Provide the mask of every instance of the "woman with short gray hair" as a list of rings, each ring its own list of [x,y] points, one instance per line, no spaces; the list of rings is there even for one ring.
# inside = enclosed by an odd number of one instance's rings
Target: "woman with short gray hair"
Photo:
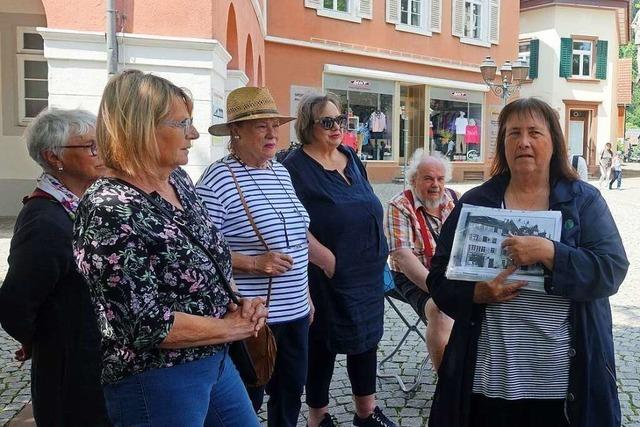
[[[100,371],[99,334],[88,291],[88,286],[76,270],[71,244],[73,222],[78,204],[85,191],[105,170],[97,154],[95,138],[95,116],[87,111],[52,109],[39,114],[30,124],[25,134],[29,155],[44,169],[33,192],[22,201],[24,205],[16,221],[8,260],[9,269],[0,291],[0,323],[6,332],[21,343],[21,347],[16,353],[16,360],[23,361],[33,357],[31,373],[31,387],[34,417],[38,425],[67,426],[109,426],[100,383]]]

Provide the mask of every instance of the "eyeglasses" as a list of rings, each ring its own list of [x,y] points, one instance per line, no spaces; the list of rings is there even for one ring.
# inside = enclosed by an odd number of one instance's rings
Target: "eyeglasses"
[[[93,157],[97,156],[97,144],[95,140],[91,140],[89,144],[81,145],[61,145],[58,147],[65,148],[89,148],[91,156]]]
[[[193,127],[193,118],[188,118],[181,121],[163,120],[159,123],[172,127],[177,128],[182,128],[184,132],[185,137],[187,137],[188,136],[190,131]]]
[[[314,124],[318,123],[323,129],[328,130],[332,129],[336,123],[340,128],[344,128],[347,123],[347,119],[346,115],[338,115],[340,116],[333,117],[325,116],[327,117],[322,117],[318,119],[314,120]]]

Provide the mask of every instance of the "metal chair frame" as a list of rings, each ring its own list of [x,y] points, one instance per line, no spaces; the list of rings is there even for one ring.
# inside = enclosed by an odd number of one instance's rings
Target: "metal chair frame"
[[[376,374],[378,378],[390,378],[395,379],[402,391],[408,393],[414,391],[420,384],[429,358],[428,353],[422,360],[415,382],[411,383],[405,383],[399,375],[394,373],[385,373],[384,365],[388,361],[392,359],[395,354],[399,351],[408,337],[412,332],[417,334],[426,345],[424,334],[417,327],[422,324],[426,326],[426,322],[419,315],[417,320],[413,323],[406,318],[393,300],[395,299],[407,303],[395,290],[384,295],[386,300],[407,327],[403,336],[390,354],[386,355],[378,364]],[[394,292],[399,298],[392,297],[389,293]]]

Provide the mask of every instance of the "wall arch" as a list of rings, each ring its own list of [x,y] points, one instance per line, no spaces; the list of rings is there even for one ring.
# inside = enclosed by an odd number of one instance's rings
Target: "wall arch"
[[[257,72],[257,86],[259,87],[263,87],[264,85],[263,76],[263,72],[262,59],[259,55],[258,59]]]
[[[233,5],[234,4],[230,4],[228,12],[227,22],[226,45],[226,49],[230,54],[232,58],[228,65],[228,69],[239,69],[239,48],[237,27],[235,9]]]
[[[252,40],[250,35],[248,35],[247,38],[245,53],[245,73],[249,79],[248,85],[252,86],[256,84],[254,68],[253,53],[253,45]]]

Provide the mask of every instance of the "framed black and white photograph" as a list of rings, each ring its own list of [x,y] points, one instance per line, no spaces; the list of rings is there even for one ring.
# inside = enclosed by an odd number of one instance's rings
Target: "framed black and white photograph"
[[[559,240],[561,232],[561,213],[557,211],[523,211],[481,207],[465,204],[462,208],[457,225],[450,258],[446,273],[447,278],[453,280],[475,281],[490,280],[494,278],[503,270],[510,266],[511,261],[502,247],[502,241],[511,235],[516,236],[537,236],[547,238],[551,240]],[[520,280],[528,281],[528,289],[544,291],[544,275],[542,265],[536,264],[527,266],[521,266],[508,278],[513,281]]]

